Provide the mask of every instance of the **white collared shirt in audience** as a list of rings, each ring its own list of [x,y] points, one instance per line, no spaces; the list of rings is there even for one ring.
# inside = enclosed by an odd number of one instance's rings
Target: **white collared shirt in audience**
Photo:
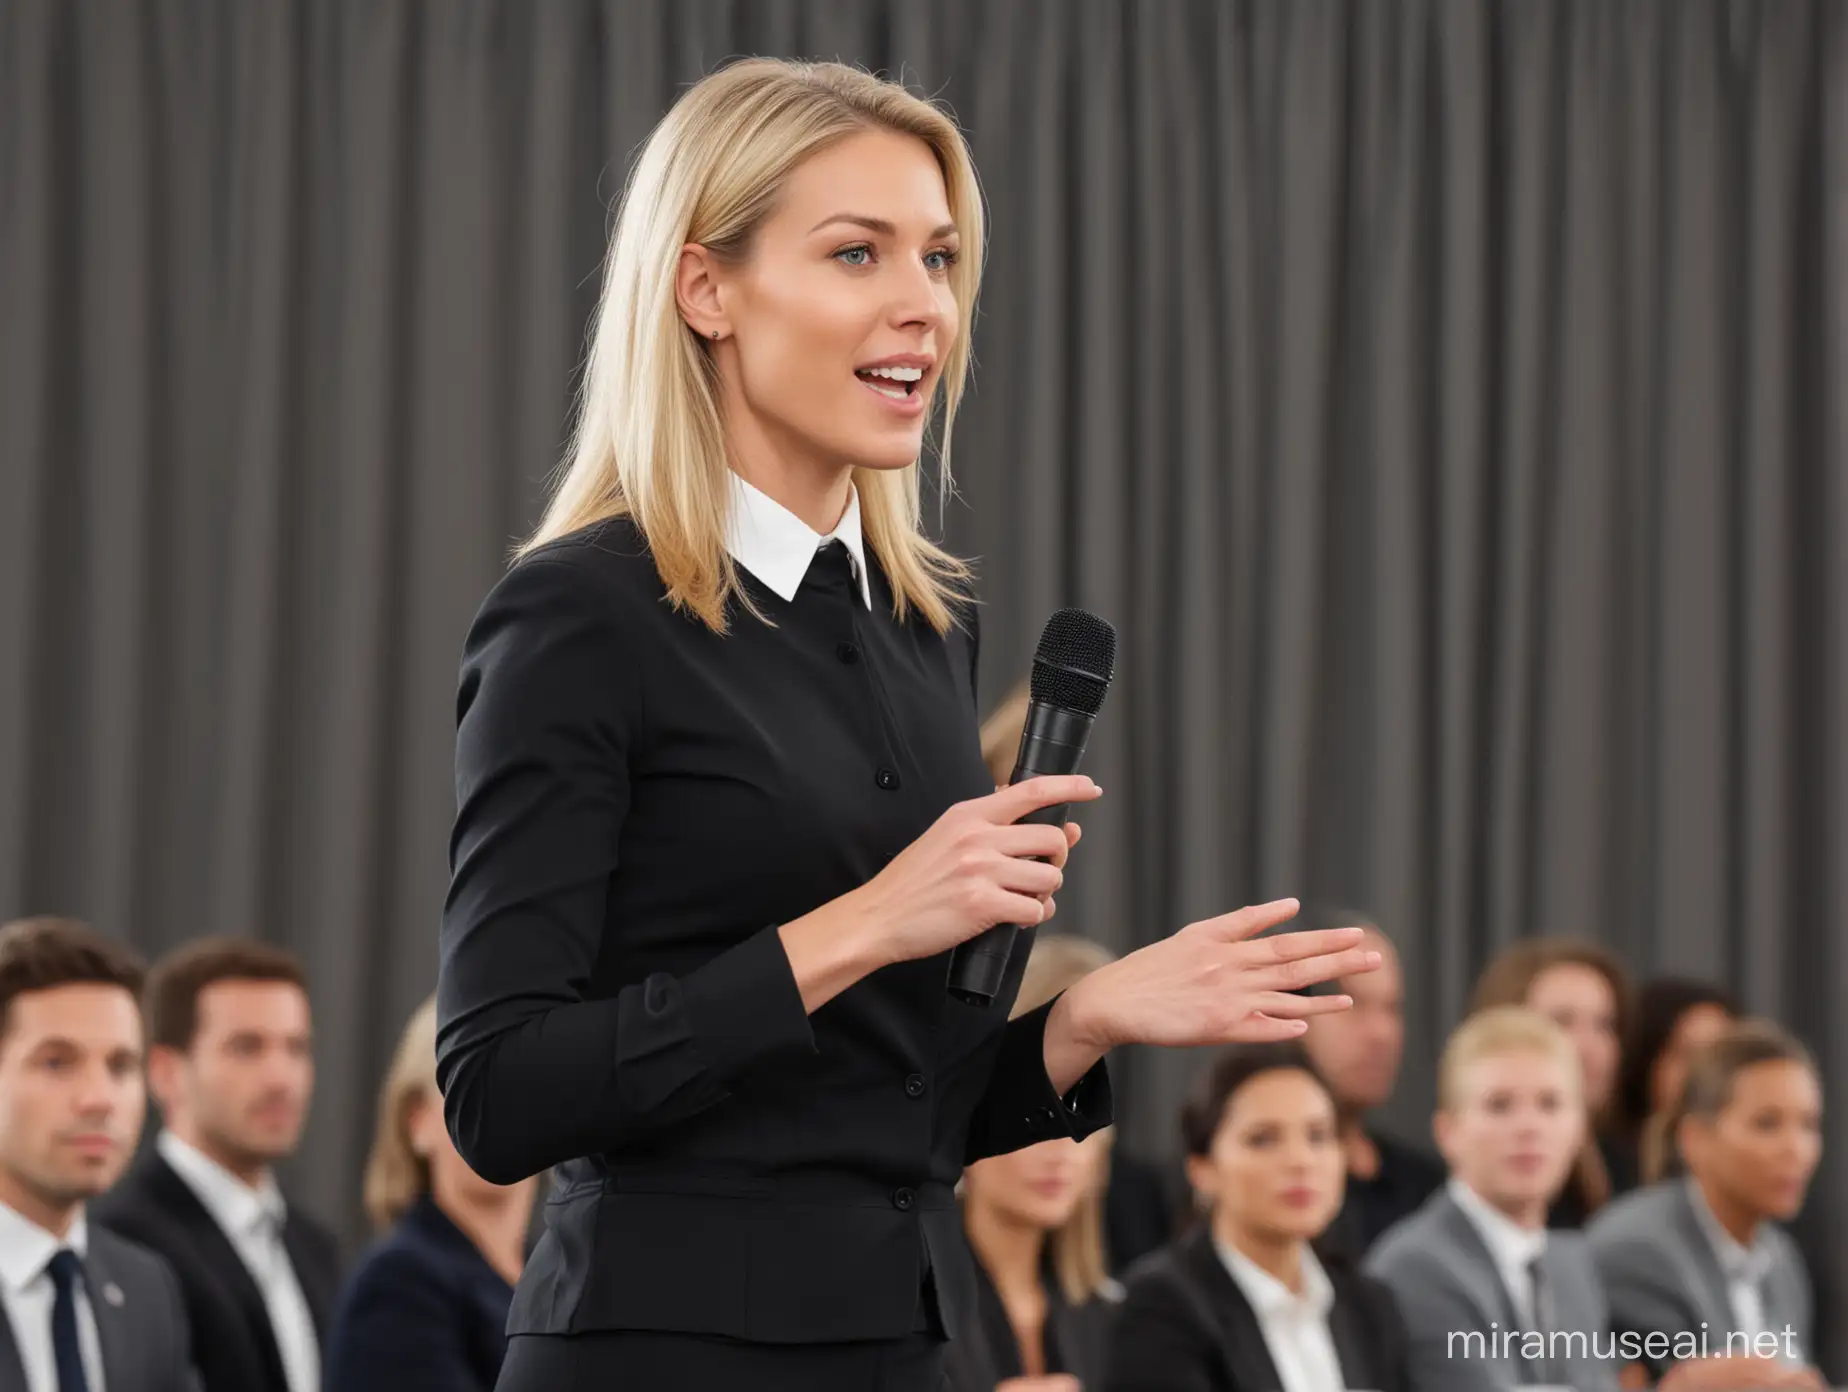
[[[1726,1281],[1735,1327],[1728,1335],[1737,1334],[1752,1342],[1742,1347],[1736,1342],[1730,1352],[1749,1352],[1754,1349],[1759,1335],[1769,1330],[1763,1302],[1763,1284],[1772,1269],[1774,1256],[1761,1240],[1748,1249],[1737,1242],[1724,1228],[1713,1214],[1698,1184],[1691,1178],[1686,1181],[1692,1208],[1696,1219],[1712,1249]],[[1775,1333],[1781,1346],[1783,1342],[1782,1331],[1769,1331]],[[1785,1348],[1784,1355],[1788,1361],[1791,1351]]]
[[[1510,1296],[1523,1330],[1534,1328],[1534,1295],[1530,1267],[1546,1252],[1547,1236],[1544,1229],[1530,1230],[1522,1227],[1490,1204],[1466,1184],[1454,1177],[1448,1181],[1448,1192],[1481,1236]]]
[[[160,1154],[189,1187],[224,1232],[262,1294],[291,1392],[320,1392],[320,1351],[313,1317],[283,1242],[286,1204],[272,1177],[258,1191],[169,1131],[163,1130],[156,1139]]]
[[[1305,1245],[1302,1254],[1301,1293],[1294,1292],[1233,1247],[1216,1241],[1218,1255],[1254,1312],[1284,1392],[1326,1392],[1346,1385],[1328,1323],[1334,1300],[1333,1287],[1321,1265]]]
[[[56,1252],[68,1247],[81,1258],[87,1254],[87,1224],[80,1211],[63,1241],[6,1205],[0,1203],[0,1295],[26,1379],[26,1392],[60,1392],[51,1328],[56,1293],[48,1266]],[[87,1289],[79,1282],[76,1291],[77,1321],[81,1356],[91,1392],[106,1392],[99,1336]]]

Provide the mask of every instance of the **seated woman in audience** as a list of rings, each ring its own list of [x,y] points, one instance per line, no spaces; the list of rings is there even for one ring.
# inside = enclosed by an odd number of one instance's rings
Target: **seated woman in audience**
[[[1673,1130],[1676,1175],[1611,1203],[1586,1232],[1608,1300],[1613,1330],[1648,1356],[1625,1371],[1627,1385],[1643,1387],[1683,1360],[1709,1354],[1698,1385],[1715,1389],[1822,1388],[1826,1385],[1811,1365],[1814,1308],[1808,1275],[1795,1243],[1778,1225],[1797,1215],[1820,1157],[1821,1090],[1814,1064],[1804,1047],[1773,1024],[1744,1021],[1691,1055]]]
[[[1104,1266],[1102,1202],[1113,1132],[1106,1128],[1081,1143],[1062,1138],[977,1162],[965,1170],[960,1190],[965,1230],[977,1263],[975,1334],[953,1340],[949,1348],[949,1386],[956,1392],[1074,1392],[1099,1378],[1108,1307],[1121,1295]],[[1109,951],[1073,934],[1042,935],[1032,948],[1013,1014],[1035,1010],[1111,959]]]
[[[1133,1269],[1113,1325],[1104,1388],[1110,1392],[1313,1392],[1355,1387],[1384,1392],[1409,1389],[1405,1326],[1388,1289],[1334,1257],[1319,1257],[1313,1245],[1341,1208],[1345,1162],[1334,1099],[1298,1043],[1237,1046],[1219,1059],[1182,1115],[1189,1176],[1208,1216],[1203,1226]]]
[[[1640,1181],[1651,1184],[1665,1177],[1674,1139],[1667,1134],[1686,1073],[1686,1061],[1692,1052],[1726,1032],[1740,1014],[1732,995],[1714,984],[1687,979],[1665,978],[1649,982],[1637,993],[1630,1033],[1625,1042],[1615,1108],[1614,1131],[1637,1155]]]
[[[1541,937],[1516,941],[1491,962],[1478,981],[1470,1013],[1500,1006],[1524,1005],[1552,1019],[1570,1038],[1580,1059],[1588,1129],[1570,1177],[1548,1215],[1549,1228],[1578,1228],[1611,1197],[1634,1187],[1638,1179],[1635,1151],[1614,1131],[1610,1119],[1629,1018],[1630,990],[1627,976],[1617,959],[1596,944],[1573,939]]]
[[[447,1134],[435,1078],[435,1004],[432,998],[416,1012],[405,1031],[381,1094],[378,1126],[363,1185],[368,1213],[383,1236],[354,1273],[342,1297],[329,1337],[325,1386],[340,1392],[492,1392],[506,1348],[505,1326],[515,1283],[521,1271],[536,1180],[500,1187],[479,1179],[458,1156]]]

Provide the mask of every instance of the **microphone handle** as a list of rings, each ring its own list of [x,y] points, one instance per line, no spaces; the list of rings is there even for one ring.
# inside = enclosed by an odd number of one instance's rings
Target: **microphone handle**
[[[1011,785],[1035,776],[1077,773],[1095,717],[1036,702],[1029,706],[1017,761],[1009,781]],[[1000,924],[959,945],[951,954],[948,988],[950,996],[977,1007],[987,1007],[998,993],[1023,932],[1030,950],[1033,928],[1025,925]],[[1037,809],[1019,819],[1020,824],[1064,825],[1068,815],[1069,803]]]

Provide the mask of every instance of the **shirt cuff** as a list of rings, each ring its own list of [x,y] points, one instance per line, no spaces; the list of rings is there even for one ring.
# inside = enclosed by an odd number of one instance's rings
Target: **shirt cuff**
[[[685,977],[684,1000],[696,1050],[716,1077],[728,1078],[759,1061],[787,1052],[817,1053],[812,1026],[777,926],[763,929]]]
[[[1080,1140],[1114,1123],[1114,1102],[1106,1061],[1102,1058],[1064,1095],[1057,1094],[1045,1068],[1044,1035],[1048,1018],[1058,998],[1008,1023],[993,1076],[1017,1084],[1024,1146],[1054,1139]]]

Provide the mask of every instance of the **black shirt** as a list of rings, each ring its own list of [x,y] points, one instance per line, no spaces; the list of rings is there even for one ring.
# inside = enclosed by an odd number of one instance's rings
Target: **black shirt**
[[[510,1333],[653,1328],[787,1343],[902,1336],[917,1327],[922,1272],[937,1270],[946,1322],[973,1303],[952,1189],[966,1161],[1109,1124],[1108,1078],[1101,1064],[1064,1100],[1046,1079],[1042,1039],[1048,1006],[1007,1024],[1030,934],[991,1008],[975,1009],[946,996],[947,954],[878,970],[808,1017],[775,927],[867,882],[953,803],[993,791],[976,736],[974,620],[941,636],[914,614],[901,624],[875,558],[871,612],[860,602],[845,551],[822,552],[790,602],[743,575],[768,625],[734,605],[726,636],[671,608],[637,528],[617,519],[553,543],[515,565],[486,600],[466,642],[459,698],[456,823],[440,956],[438,1069],[451,1131],[463,1155],[485,1178],[508,1181],[557,1165],[547,1227],[514,1297]]]
[[[1370,1129],[1367,1133],[1378,1151],[1379,1167],[1374,1176],[1363,1178],[1348,1172],[1343,1206],[1321,1241],[1327,1249],[1357,1263],[1383,1232],[1418,1209],[1447,1179],[1446,1167],[1435,1154]]]

